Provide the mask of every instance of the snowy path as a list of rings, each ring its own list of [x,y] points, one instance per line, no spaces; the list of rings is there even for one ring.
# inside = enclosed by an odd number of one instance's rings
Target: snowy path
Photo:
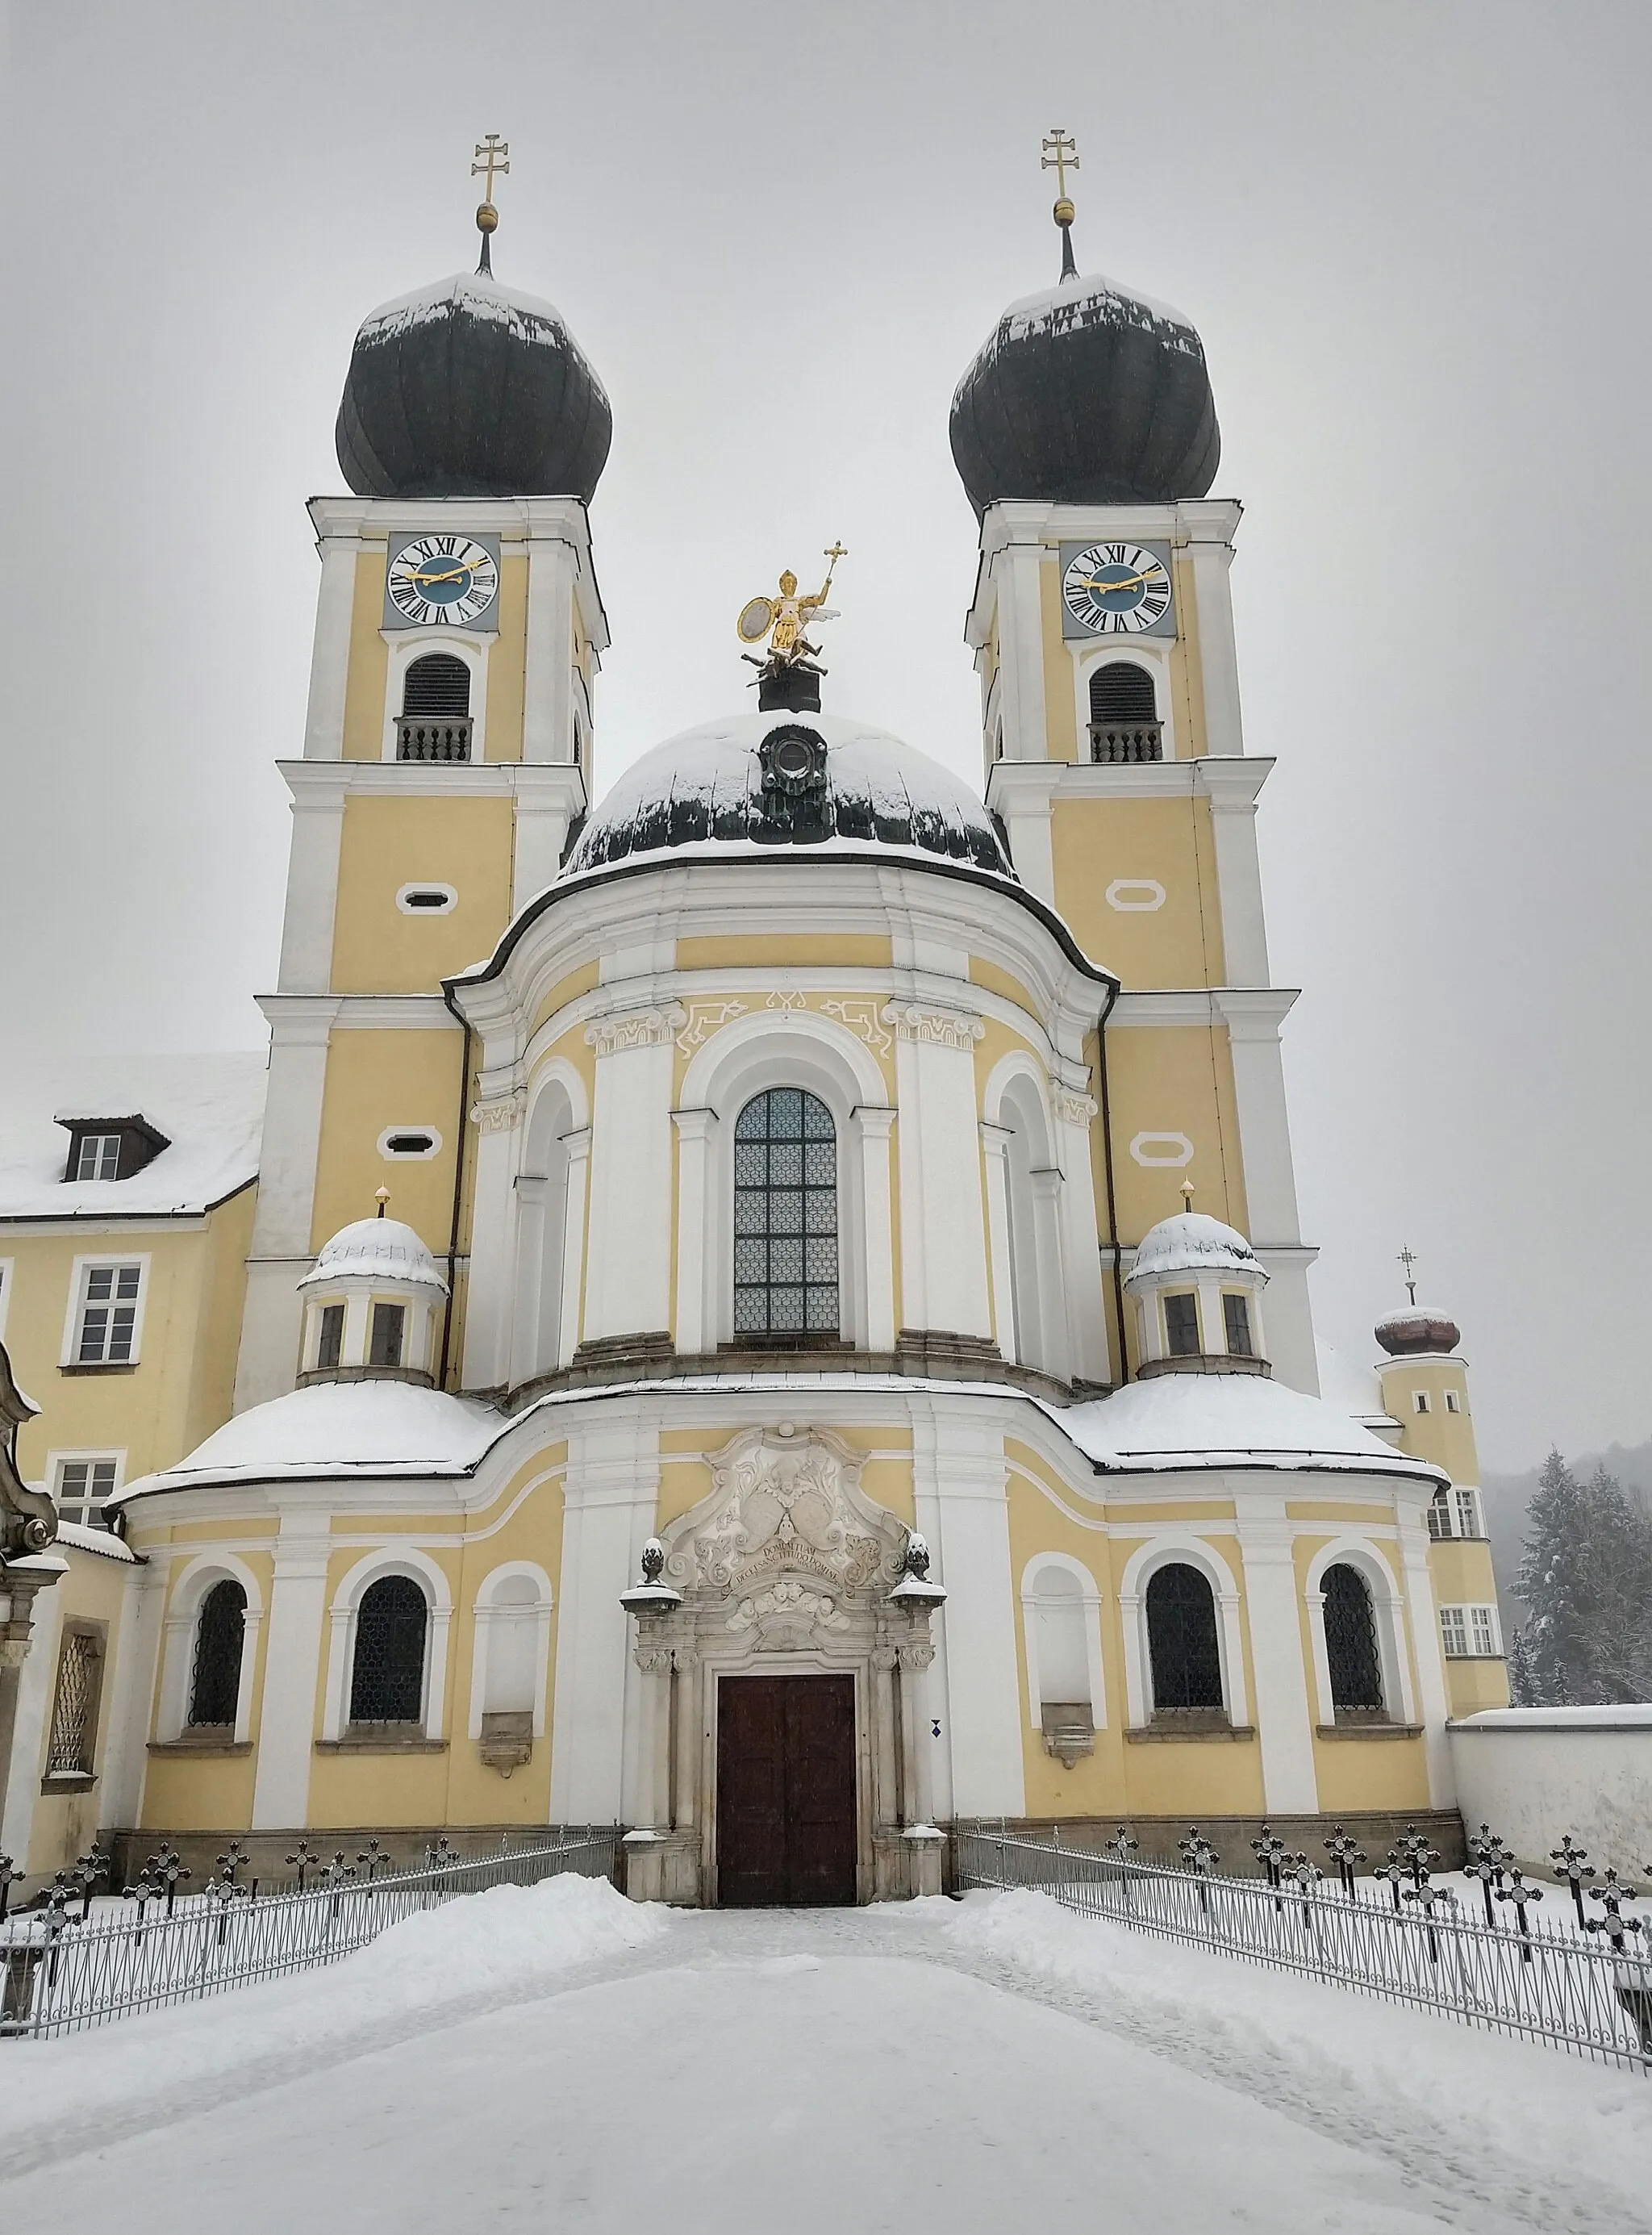
[[[1652,2225],[1644,2182],[1652,2103],[1648,2084],[1070,1918],[1033,1897],[865,1911],[678,1916],[480,2015],[476,1998],[378,2013],[379,2035],[319,2031],[308,2054],[292,2017],[306,1992],[335,2004],[349,1967],[61,2043],[10,2047],[0,2075],[47,2101],[101,2065],[129,2074],[126,2113],[108,2098],[115,2129],[142,2127],[0,2183],[0,2225],[58,2235],[172,2235],[221,2222],[247,2235],[290,2235],[293,2225],[348,2226],[356,2235],[552,2227],[608,2235],[663,2212],[684,2235],[776,2223],[793,2235],[891,2228],[959,2235],[1133,2228],[1169,2235],[1264,2227],[1270,2235],[1401,2235],[1432,2227],[1618,2235]],[[216,2031],[234,2033],[244,2062],[206,2093],[186,2076],[129,2091],[137,2056],[157,2071]],[[279,2062],[245,2055],[259,1997],[285,2012]],[[497,1966],[484,1994],[507,1996],[509,1976]],[[0,2160],[19,2123],[0,2120]]]

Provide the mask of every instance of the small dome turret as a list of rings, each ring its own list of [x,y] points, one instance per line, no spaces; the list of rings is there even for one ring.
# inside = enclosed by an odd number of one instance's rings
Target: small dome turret
[[[1374,1335],[1382,1349],[1392,1356],[1448,1355],[1454,1352],[1460,1339],[1460,1329],[1446,1312],[1410,1304],[1402,1310],[1388,1314],[1377,1323]]]
[[[449,1289],[430,1251],[411,1226],[382,1215],[348,1224],[324,1244],[313,1268],[297,1285],[305,1305],[300,1384],[384,1378],[434,1386],[436,1321]]]
[[[1269,1373],[1262,1328],[1261,1293],[1269,1277],[1244,1235],[1219,1220],[1190,1209],[1160,1221],[1144,1236],[1123,1283],[1136,1305],[1140,1377],[1175,1372]]]

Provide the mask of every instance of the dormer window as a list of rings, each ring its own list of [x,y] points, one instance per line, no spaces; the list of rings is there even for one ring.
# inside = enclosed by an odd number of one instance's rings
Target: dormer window
[[[167,1138],[140,1114],[100,1119],[61,1118],[56,1119],[71,1135],[63,1178],[66,1182],[126,1180],[139,1172],[171,1144]]]
[[[403,762],[467,762],[470,759],[472,729],[470,716],[471,670],[465,661],[450,653],[433,652],[411,662],[404,675],[402,710],[397,725],[397,759]]]

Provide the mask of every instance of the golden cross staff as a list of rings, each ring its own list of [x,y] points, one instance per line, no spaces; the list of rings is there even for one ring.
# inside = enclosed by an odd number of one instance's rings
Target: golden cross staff
[[[1056,168],[1058,174],[1058,200],[1068,200],[1065,181],[1065,169],[1080,167],[1075,140],[1056,127],[1042,141],[1041,169]]]
[[[828,573],[821,594],[823,598],[830,586],[838,559],[848,555],[847,549],[834,539],[834,544],[823,553],[829,560]]]
[[[1407,1245],[1398,1255],[1397,1262],[1401,1262],[1405,1269],[1405,1283],[1407,1288],[1410,1302],[1414,1306],[1416,1284],[1414,1276],[1414,1264],[1418,1261]]]
[[[498,133],[489,133],[485,137],[485,141],[474,147],[474,155],[484,160],[473,162],[471,175],[486,174],[485,201],[492,205],[494,174],[509,174],[508,142],[502,141]]]

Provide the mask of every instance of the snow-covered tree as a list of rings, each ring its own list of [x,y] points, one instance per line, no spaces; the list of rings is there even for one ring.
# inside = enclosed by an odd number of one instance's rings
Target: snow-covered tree
[[[1586,1485],[1579,1483],[1557,1450],[1550,1452],[1528,1511],[1528,1529],[1515,1589],[1531,1613],[1511,1656],[1511,1686],[1523,1704],[1555,1705],[1604,1703],[1652,1698],[1652,1524],[1641,1503],[1602,1468]]]

